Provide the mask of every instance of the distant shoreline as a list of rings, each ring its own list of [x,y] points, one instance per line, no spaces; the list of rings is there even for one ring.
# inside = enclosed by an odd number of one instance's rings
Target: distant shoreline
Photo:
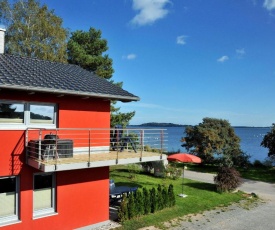
[[[186,125],[170,123],[164,123],[152,122],[148,122],[150,123],[145,123],[138,125],[131,125],[129,126],[134,126],[141,127],[139,126],[148,127],[182,127],[193,126],[191,125]],[[266,127],[250,126],[231,126],[234,128],[269,128],[271,127]]]

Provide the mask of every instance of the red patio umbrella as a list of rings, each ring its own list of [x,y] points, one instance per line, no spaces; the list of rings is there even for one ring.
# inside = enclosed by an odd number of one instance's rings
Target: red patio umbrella
[[[184,163],[201,163],[201,158],[198,157],[194,155],[186,153],[179,153],[177,154],[173,154],[169,156],[168,156],[167,160],[170,161],[174,161]],[[182,194],[179,194],[179,196],[184,197],[188,196],[184,194],[183,193],[184,176],[184,166],[183,168],[183,174],[182,179],[183,177],[182,186]]]

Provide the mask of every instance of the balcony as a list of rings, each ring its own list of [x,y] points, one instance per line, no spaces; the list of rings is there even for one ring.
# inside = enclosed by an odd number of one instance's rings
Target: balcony
[[[168,157],[163,153],[167,151],[167,134],[165,129],[39,129],[30,128],[26,130],[25,138],[27,151],[26,156],[27,164],[44,172],[49,172],[70,170],[100,167],[124,164],[138,163],[154,161],[164,160]]]

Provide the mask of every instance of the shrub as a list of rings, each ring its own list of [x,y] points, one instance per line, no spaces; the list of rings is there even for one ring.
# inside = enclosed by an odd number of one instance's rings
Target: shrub
[[[123,193],[123,196],[120,206],[118,210],[118,218],[120,222],[124,222],[124,221],[129,219],[128,210],[128,200],[125,193],[124,195]]]
[[[144,188],[143,189],[144,205],[144,214],[149,214],[151,210],[151,201],[148,189]]]
[[[245,168],[248,168],[249,167],[251,163],[250,162],[251,155],[248,154],[244,152],[241,152],[241,154],[236,156],[233,156],[232,158],[234,166]]]
[[[139,216],[143,215],[144,213],[144,207],[145,209],[144,202],[144,194],[139,190],[137,190],[135,194],[136,215]]]
[[[166,174],[166,176],[172,178],[174,180],[176,180],[182,176],[182,170],[176,167],[172,164],[171,163],[167,165],[165,170]]]
[[[153,187],[150,191],[150,197],[151,209],[151,213],[154,213],[157,209],[157,205],[158,205],[157,201],[158,201],[156,194],[156,189],[154,188]]]
[[[154,187],[148,192],[147,188],[143,188],[142,192],[138,191],[135,194],[130,192],[129,196],[123,195],[121,205],[118,211],[118,218],[120,222],[124,222],[126,220],[131,219],[143,215],[156,212],[156,211],[161,210],[167,207],[171,207],[175,205],[175,197],[172,184],[168,189],[164,186],[158,185],[157,191]]]
[[[168,188],[168,207],[171,207],[175,205],[175,196],[173,188],[173,186],[171,183]]]
[[[133,217],[137,216],[137,212],[136,203],[134,198],[134,194],[132,193],[129,194],[128,205],[128,211],[129,219],[133,218]]]
[[[240,173],[234,168],[226,167],[220,167],[218,170],[217,176],[214,177],[214,181],[216,185],[217,191],[222,192],[227,192],[235,190],[242,182],[241,181]]]
[[[264,164],[259,160],[255,160],[253,164],[253,166],[259,168],[264,167]]]
[[[128,166],[129,176],[130,179],[134,179],[136,178],[136,174],[137,174],[141,172],[141,169],[140,165],[136,164],[128,164],[127,168]]]
[[[164,207],[164,199],[162,195],[163,195],[162,193],[162,189],[161,185],[158,185],[157,192],[158,205],[157,209],[160,210],[162,210]]]

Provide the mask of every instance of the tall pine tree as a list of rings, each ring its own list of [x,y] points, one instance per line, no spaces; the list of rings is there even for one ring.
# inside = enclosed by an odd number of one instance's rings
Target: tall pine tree
[[[113,61],[107,54],[103,54],[108,50],[107,40],[101,37],[101,31],[91,27],[88,32],[80,30],[73,32],[68,42],[68,63],[76,64],[89,71],[92,71],[97,74],[97,75],[106,79],[113,83],[114,83],[111,78],[114,72],[112,65]],[[119,112],[120,108],[115,106],[116,102],[112,100],[111,107],[111,127],[113,127],[117,124],[123,125],[124,127],[128,125],[130,120],[132,119],[136,112],[123,113]],[[122,82],[116,83],[120,87],[122,87]]]

